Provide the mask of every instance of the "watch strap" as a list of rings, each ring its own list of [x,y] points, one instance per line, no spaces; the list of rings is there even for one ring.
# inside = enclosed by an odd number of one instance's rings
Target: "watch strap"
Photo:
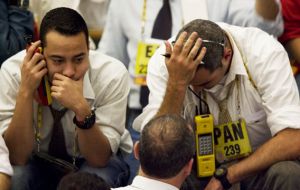
[[[227,169],[226,167],[222,167],[221,165],[221,167],[216,170],[220,170],[219,169],[223,170],[223,173],[220,175],[215,173],[214,177],[220,181],[223,187],[223,189],[227,190],[231,188],[232,186],[232,184],[228,181],[227,176]]]
[[[79,121],[76,119],[76,115],[75,117],[74,115],[73,122],[78,128],[83,129],[90,129],[95,124],[96,118],[95,111],[93,110],[91,110],[91,114],[87,116],[84,120],[85,121]]]
[[[232,185],[231,185],[226,176],[224,176],[220,179],[219,179],[222,185],[224,190],[226,190],[230,189]]]

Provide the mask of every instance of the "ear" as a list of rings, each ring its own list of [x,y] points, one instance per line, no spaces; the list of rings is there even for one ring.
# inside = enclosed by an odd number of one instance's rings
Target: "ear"
[[[233,54],[233,50],[231,48],[227,47],[225,47],[224,50],[223,57],[224,61],[228,62],[229,61],[231,60]]]
[[[189,176],[192,170],[193,165],[193,161],[194,161],[192,157],[191,160],[187,163],[185,167],[185,172],[183,173],[187,176]]]
[[[137,142],[134,144],[134,149],[133,152],[134,150],[134,155],[137,160],[139,160],[139,141],[135,141]]]

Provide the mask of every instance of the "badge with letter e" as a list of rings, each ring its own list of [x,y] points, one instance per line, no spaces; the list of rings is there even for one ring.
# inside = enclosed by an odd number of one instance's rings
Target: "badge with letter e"
[[[135,83],[139,85],[146,85],[146,79],[148,63],[150,59],[162,42],[162,40],[152,39],[147,39],[144,41],[139,41],[137,49],[136,59],[135,70]]]

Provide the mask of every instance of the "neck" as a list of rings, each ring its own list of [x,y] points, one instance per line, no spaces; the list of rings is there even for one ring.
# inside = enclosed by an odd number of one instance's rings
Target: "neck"
[[[179,175],[177,175],[173,177],[165,179],[162,179],[151,176],[146,174],[145,174],[141,169],[139,175],[150,179],[158,181],[169,184],[178,188],[179,190],[184,180],[184,178],[183,178]]]

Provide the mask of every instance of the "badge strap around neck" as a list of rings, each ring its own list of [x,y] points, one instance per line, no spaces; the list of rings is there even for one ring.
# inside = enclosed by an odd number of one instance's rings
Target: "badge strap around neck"
[[[41,105],[39,103],[38,107],[37,116],[37,127],[35,129],[35,137],[37,145],[37,152],[40,152],[41,139],[42,133],[41,135],[41,131],[43,120],[43,109]],[[76,158],[78,157],[77,153],[78,155],[78,136],[76,132],[76,127],[74,127],[75,132],[74,133],[73,152],[72,159],[72,163],[75,167],[76,163]]]

